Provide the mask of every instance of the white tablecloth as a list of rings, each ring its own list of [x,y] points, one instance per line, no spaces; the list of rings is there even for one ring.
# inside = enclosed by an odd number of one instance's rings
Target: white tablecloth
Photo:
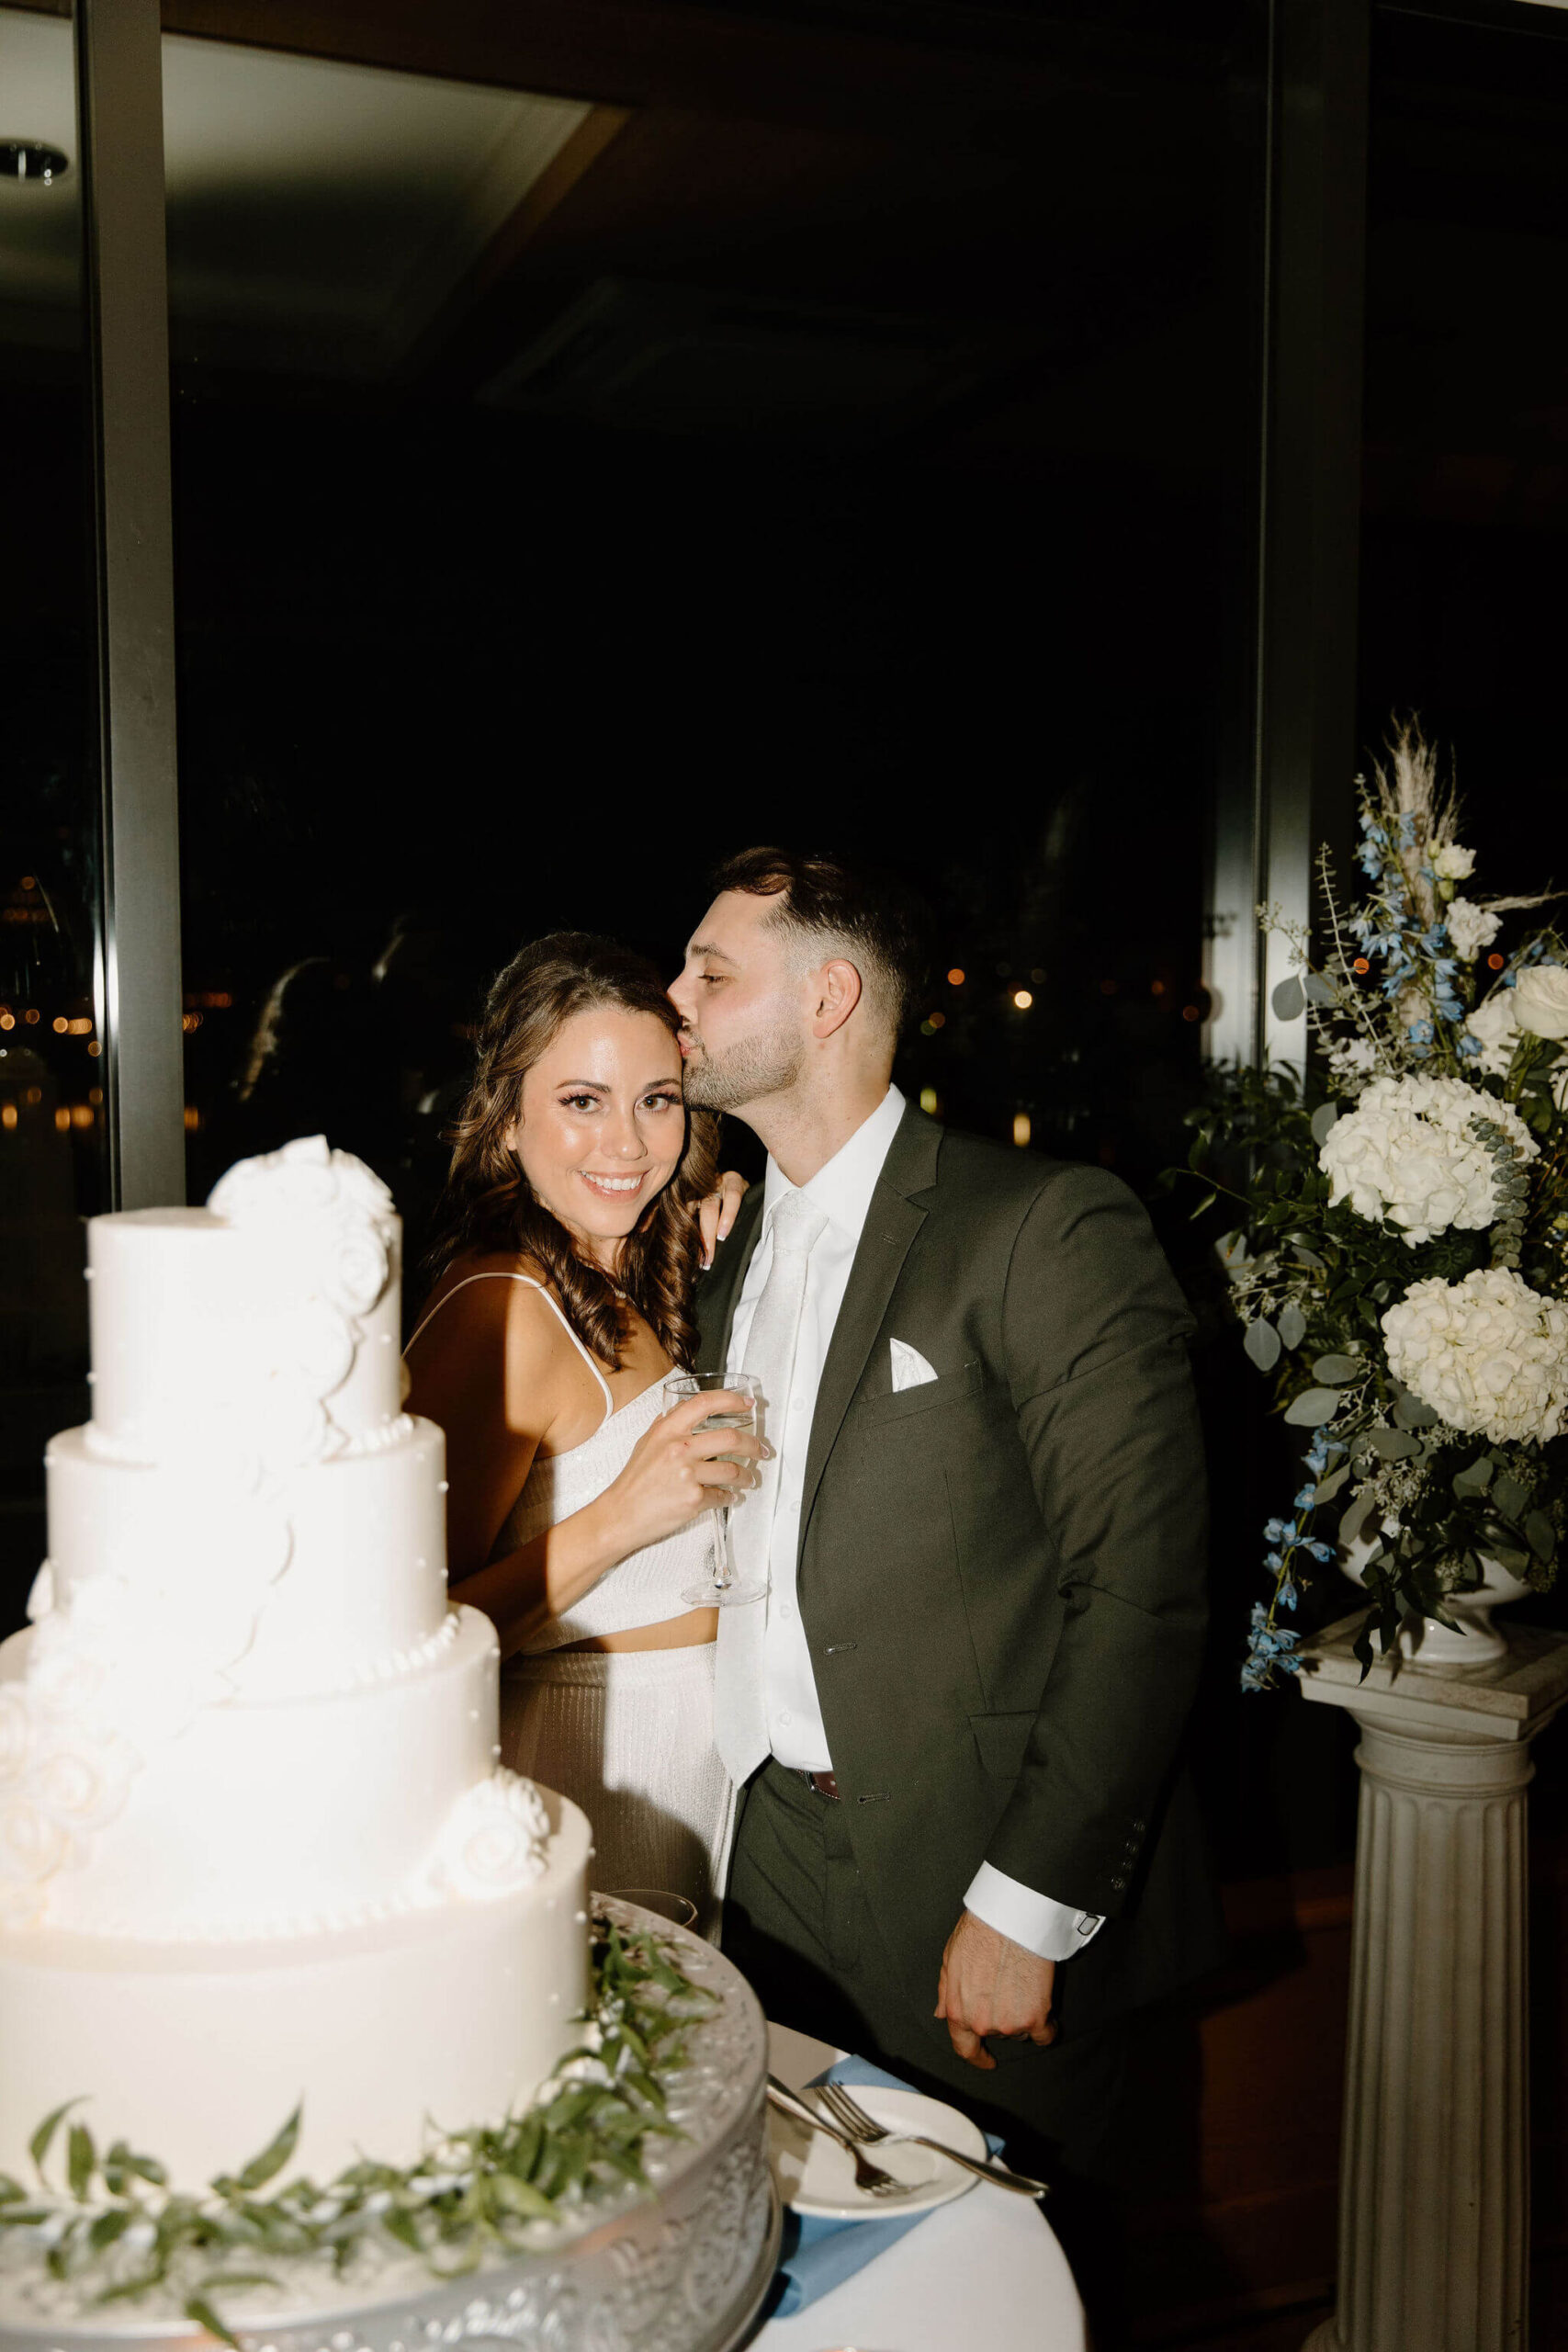
[[[1066,2260],[1038,2204],[980,2182],[971,2192],[938,2210],[845,2283],[792,2317],[769,2321],[753,2341],[753,2352],[828,2352],[828,2347],[855,2347],[855,2352],[958,2352],[958,2346],[985,2346],[985,2352],[1086,2352],[1083,2312]],[[842,2053],[790,2030],[770,2025],[771,2070],[792,2087],[801,2087]]]

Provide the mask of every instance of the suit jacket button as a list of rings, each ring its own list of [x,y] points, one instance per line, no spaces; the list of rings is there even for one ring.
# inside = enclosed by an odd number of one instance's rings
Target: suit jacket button
[[[1127,1882],[1123,1876],[1118,1875],[1112,1877],[1110,1883],[1114,1891],[1123,1891]]]

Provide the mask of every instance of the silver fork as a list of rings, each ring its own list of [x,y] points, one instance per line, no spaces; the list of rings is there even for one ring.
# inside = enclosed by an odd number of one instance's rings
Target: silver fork
[[[854,2166],[856,2188],[874,2198],[908,2195],[909,2184],[899,2181],[869,2160],[850,2134],[829,2122],[806,2104],[804,2100],[770,2075],[767,2079],[769,2098],[786,2114],[833,2140],[850,2154]]]
[[[920,2134],[895,2132],[877,2123],[852,2098],[841,2085],[827,2082],[815,2086],[831,2113],[858,2145],[904,2140],[931,2150],[996,2185],[1035,2199],[1049,2193],[1049,2186],[994,2163],[976,2159]]]

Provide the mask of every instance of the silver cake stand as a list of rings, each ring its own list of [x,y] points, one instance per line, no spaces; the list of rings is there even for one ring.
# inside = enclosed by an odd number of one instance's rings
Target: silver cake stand
[[[397,2291],[345,2286],[337,2303],[302,2294],[298,2305],[265,2311],[243,2304],[224,2312],[248,2352],[436,2352],[436,2347],[502,2343],[562,2352],[736,2352],[754,2324],[776,2267],[782,2222],[766,2158],[766,2029],[760,2007],[741,1973],[704,1940],[628,1903],[599,1897],[595,1907],[623,1927],[652,1930],[676,1946],[683,1972],[716,1996],[713,2010],[690,2033],[686,2062],[667,2082],[670,2115],[684,2137],[653,2139],[645,2164],[653,2192],[595,2207],[534,2251],[440,2283],[409,2264],[399,2268]],[[214,2340],[183,2315],[147,2310],[107,2316],[88,2307],[26,2324],[0,2322],[0,2352],[196,2352]]]

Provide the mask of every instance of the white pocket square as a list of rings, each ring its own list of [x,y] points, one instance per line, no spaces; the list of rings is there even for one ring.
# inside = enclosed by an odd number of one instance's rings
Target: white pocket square
[[[938,1380],[938,1374],[926,1360],[912,1347],[896,1339],[890,1340],[892,1388],[896,1394]]]

